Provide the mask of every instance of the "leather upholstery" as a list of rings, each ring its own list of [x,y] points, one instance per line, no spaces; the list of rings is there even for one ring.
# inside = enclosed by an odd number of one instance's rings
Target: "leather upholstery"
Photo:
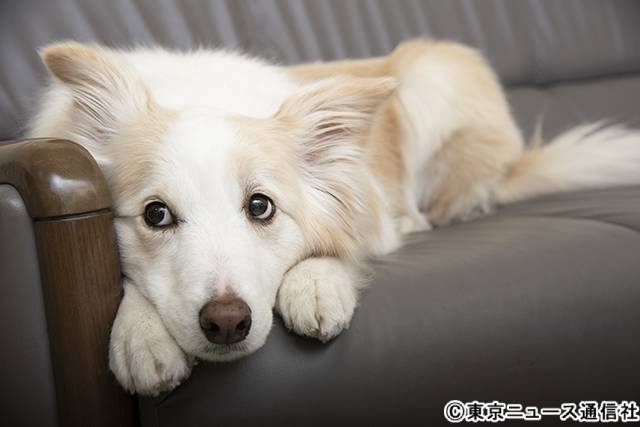
[[[0,335],[2,342],[2,351],[0,351],[0,374],[3,379],[0,383],[0,392],[3,402],[3,424],[14,426],[34,426],[53,427],[58,425],[55,394],[42,293],[32,222],[21,196],[13,186],[0,184],[0,311],[2,318],[0,325]]]
[[[506,208],[497,215],[475,222],[411,236],[409,244],[397,253],[375,262],[375,280],[365,295],[349,330],[328,345],[287,334],[278,322],[264,349],[235,364],[200,364],[190,379],[171,394],[140,402],[144,417],[154,416],[158,426],[209,425],[232,426],[272,425],[329,426],[444,425],[443,407],[450,399],[511,402],[542,406],[591,399],[610,400],[636,398],[640,386],[638,330],[640,297],[638,251],[640,244],[640,187],[546,197]]]
[[[640,311],[637,307],[640,300],[640,187],[556,195],[502,208],[499,214],[476,222],[412,236],[408,247],[375,263],[375,280],[356,314],[351,329],[327,346],[287,333],[278,320],[265,347],[252,356],[233,364],[200,364],[190,379],[175,391],[154,399],[139,399],[144,426],[227,425],[443,425],[442,407],[447,400],[498,400],[543,406],[585,399],[637,399],[640,388]],[[209,45],[241,48],[285,63],[387,54],[399,41],[422,34],[458,40],[478,47],[489,57],[507,86],[515,116],[527,135],[542,115],[546,138],[577,123],[608,118],[640,127],[640,0],[447,0],[352,0],[233,0],[178,2],[167,0],[55,0],[25,0],[0,4],[0,139],[19,134],[44,77],[35,48],[57,39],[93,40],[113,45],[158,44],[181,48]]]
[[[546,85],[523,85],[514,87],[507,92],[516,120],[527,136],[531,135],[537,120],[542,119],[544,138],[548,140],[560,132],[578,124],[602,120],[612,123],[623,123],[632,127],[640,127],[640,113],[637,100],[640,95],[640,73],[621,75],[582,80],[568,81],[562,84]]]

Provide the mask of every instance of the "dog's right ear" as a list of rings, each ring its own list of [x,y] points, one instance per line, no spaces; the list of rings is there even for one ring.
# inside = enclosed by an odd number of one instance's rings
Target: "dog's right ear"
[[[99,152],[103,144],[110,142],[119,127],[131,121],[149,109],[152,104],[149,92],[134,72],[115,52],[105,48],[73,42],[62,42],[47,46],[41,50],[41,56],[50,73],[70,91],[73,97],[70,137],[94,153]]]

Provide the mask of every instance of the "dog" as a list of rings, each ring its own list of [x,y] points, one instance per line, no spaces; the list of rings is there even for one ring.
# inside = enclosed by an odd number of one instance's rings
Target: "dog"
[[[494,71],[478,51],[453,42],[420,40],[406,41],[385,57],[282,67],[238,53],[218,50],[199,50],[185,53],[156,48],[121,50],[72,42],[59,42],[42,49],[41,56],[52,77],[28,135],[65,138],[84,146],[96,159],[110,186],[123,273],[124,296],[112,328],[109,353],[110,367],[121,385],[132,392],[151,395],[174,388],[188,376],[195,361],[230,361],[259,350],[269,335],[274,308],[290,330],[328,342],[349,326],[364,280],[363,267],[367,258],[387,253],[399,247],[405,234],[486,215],[502,204],[554,192],[640,183],[640,132],[617,126],[581,125],[566,132],[546,145],[537,139],[526,147]]]

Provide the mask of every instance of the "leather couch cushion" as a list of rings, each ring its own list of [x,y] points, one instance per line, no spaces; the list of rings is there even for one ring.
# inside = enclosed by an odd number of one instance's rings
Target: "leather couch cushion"
[[[0,354],[0,374],[3,380],[0,384],[0,395],[3,403],[2,424],[14,426],[35,425],[45,427],[54,427],[58,425],[55,390],[46,321],[34,233],[33,224],[22,198],[15,188],[7,184],[0,183],[0,311],[2,318],[0,325],[0,337],[2,341],[2,350]]]

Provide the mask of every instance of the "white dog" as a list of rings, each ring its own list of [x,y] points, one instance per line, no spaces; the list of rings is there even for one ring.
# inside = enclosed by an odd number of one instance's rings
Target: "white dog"
[[[99,162],[112,192],[126,290],[111,334],[110,365],[121,385],[132,391],[150,395],[173,388],[189,375],[193,359],[232,360],[259,349],[271,329],[274,306],[288,327],[301,334],[329,341],[349,325],[357,302],[359,260],[397,248],[401,234],[485,214],[498,204],[556,191],[640,183],[640,133],[619,128],[600,128],[596,125],[577,127],[546,146],[536,143],[526,150],[502,90],[491,68],[475,50],[452,43],[417,40],[403,44],[387,57],[283,68],[235,53],[201,50],[184,54],[160,49],[115,50],[70,42],[51,45],[42,51],[43,60],[54,78],[37,117],[33,120],[30,135],[66,138],[85,146]]]

